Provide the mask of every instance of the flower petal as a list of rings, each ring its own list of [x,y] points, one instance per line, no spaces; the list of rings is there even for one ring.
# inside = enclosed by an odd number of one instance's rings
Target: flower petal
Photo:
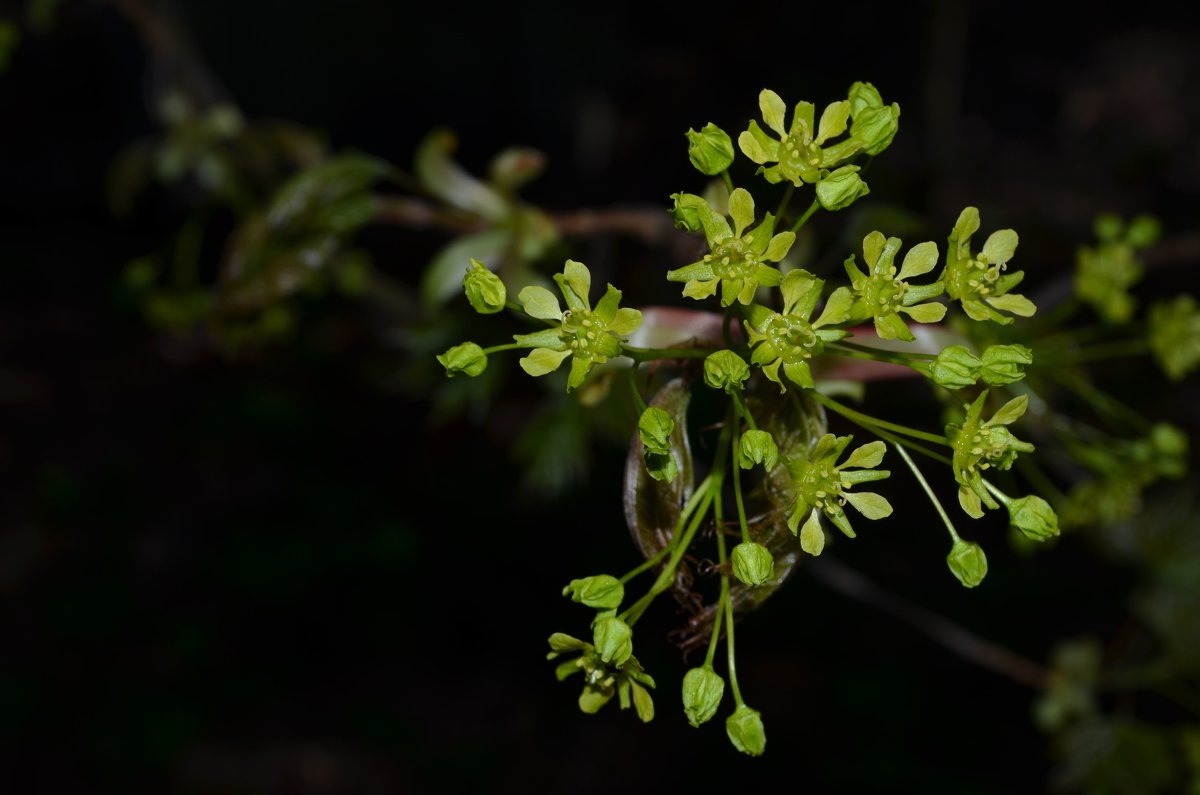
[[[800,543],[803,551],[813,556],[819,556],[825,545],[825,534],[821,524],[819,511],[815,507],[811,512],[800,533]]]
[[[1007,263],[1012,257],[1018,244],[1018,235],[1013,229],[1004,229],[993,232],[985,242],[982,253],[986,257],[989,264],[1000,264]]]
[[[968,487],[960,485],[958,493],[959,504],[968,515],[976,519],[981,518],[984,514],[981,501],[978,495]]]
[[[915,338],[902,318],[895,313],[875,317],[874,322],[875,329],[878,337],[887,340],[898,339],[912,342]]]
[[[889,502],[881,495],[872,492],[856,493],[847,491],[842,493],[849,503],[853,505],[866,519],[877,520],[891,515],[893,509]]]
[[[694,279],[686,282],[683,292],[684,297],[692,298],[697,300],[701,300],[715,295],[719,282],[716,278],[706,280]]]
[[[864,468],[872,468],[878,465],[882,460],[887,448],[885,443],[877,440],[861,446],[854,450],[846,460],[837,468],[841,469],[847,467]]]
[[[613,319],[617,311],[622,296],[622,292],[609,283],[605,293],[594,309],[595,316],[607,326]]]
[[[592,289],[592,272],[581,262],[569,259],[563,267],[563,275],[577,296],[586,304],[588,303],[588,294]]]
[[[788,231],[774,235],[771,239],[762,258],[767,261],[772,262],[778,262],[782,261],[790,250],[795,241],[796,237],[795,233]]]
[[[813,103],[803,101],[796,104],[791,127],[789,131],[790,135],[800,134],[806,142],[811,142],[815,131],[814,117],[815,113],[815,107]]]
[[[677,282],[685,282],[698,279],[705,280],[717,278],[710,263],[703,261],[696,262],[667,272],[666,277],[668,281]]]
[[[780,96],[775,92],[769,89],[763,89],[759,96],[759,106],[763,119],[769,127],[782,137],[786,135],[784,120],[786,109],[786,105]]]
[[[794,363],[785,363],[783,367],[785,375],[794,383],[804,388],[812,388],[815,386],[810,367],[807,362],[802,361]]]
[[[903,259],[901,268],[898,274],[898,278],[903,280],[929,272],[936,266],[939,254],[937,244],[932,241],[926,241],[910,248]]]
[[[941,321],[945,315],[946,309],[945,305],[934,302],[929,303],[919,304],[909,307],[901,307],[898,311],[903,312],[916,322],[923,323],[932,323]]]
[[[545,375],[558,369],[564,359],[571,355],[570,350],[555,351],[548,348],[536,348],[528,355],[519,360],[519,364],[525,372],[534,377]]]
[[[871,231],[863,240],[863,251],[865,264],[869,270],[873,271],[887,242],[887,238],[879,231]]]
[[[1036,313],[1037,305],[1021,294],[1006,294],[1008,295],[992,296],[983,299],[989,304],[997,309],[1003,310],[1022,317],[1031,317]]]
[[[514,335],[514,341],[521,345],[532,347],[542,347],[557,351],[566,349],[567,345],[561,338],[562,331],[558,328],[554,328],[523,335]]]
[[[732,232],[724,216],[707,206],[698,207],[698,215],[710,248],[715,247],[721,241],[730,237]]]
[[[739,147],[745,156],[752,161],[761,165],[766,163],[778,161],[779,142],[769,137],[755,121],[751,121],[747,130],[742,132],[738,138]]]
[[[843,133],[846,129],[850,111],[850,103],[846,99],[829,104],[823,111],[819,124],[818,133],[814,143],[821,144],[831,138]]]
[[[849,318],[849,310],[854,301],[854,295],[848,287],[842,286],[836,289],[827,300],[822,312],[816,321],[812,323],[814,329],[826,325],[845,323]]]
[[[611,334],[622,335],[630,334],[640,326],[643,320],[642,314],[639,310],[632,308],[619,308],[613,318],[608,325],[608,330]]]
[[[1027,411],[1029,400],[1028,395],[1021,395],[1009,401],[997,411],[985,425],[987,426],[1008,425],[1020,418]]]
[[[527,314],[534,318],[548,320],[561,320],[562,312],[557,298],[546,288],[539,286],[527,286],[520,291],[518,298]]]
[[[735,237],[741,237],[745,229],[749,227],[754,221],[755,204],[753,198],[749,192],[742,188],[737,188],[730,194],[728,202],[729,212],[734,222],[734,233]]]
[[[583,357],[577,356],[572,359],[572,363],[568,379],[567,388],[568,393],[582,385],[588,374],[592,366],[593,362],[590,357]]]

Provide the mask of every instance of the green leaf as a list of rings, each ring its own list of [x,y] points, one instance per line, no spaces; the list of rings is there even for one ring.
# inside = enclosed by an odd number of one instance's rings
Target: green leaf
[[[267,221],[276,231],[294,231],[308,227],[314,217],[331,206],[355,197],[367,190],[370,184],[387,173],[388,167],[384,161],[364,155],[348,154],[337,156],[301,172],[289,180],[274,194],[267,210]],[[370,213],[352,226],[356,228],[369,220],[373,215],[373,204]]]

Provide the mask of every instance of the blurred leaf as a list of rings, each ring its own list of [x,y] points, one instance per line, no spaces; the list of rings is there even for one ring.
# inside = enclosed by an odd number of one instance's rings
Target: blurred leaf
[[[453,206],[492,221],[500,220],[508,215],[510,209],[504,199],[485,184],[462,169],[451,157],[458,146],[455,134],[447,129],[436,129],[429,133],[419,145],[416,153],[414,166],[416,174],[424,187],[433,195]]]
[[[313,229],[326,230],[340,234],[352,233],[372,218],[374,213],[373,199],[365,192],[370,184],[387,173],[389,167],[383,161],[364,155],[349,154],[338,156],[297,174],[277,191],[267,210],[267,221],[275,231],[290,233]]]
[[[1064,756],[1053,777],[1057,790],[1068,792],[1082,792],[1091,795],[1151,795],[1178,791],[1180,780],[1179,760],[1173,751],[1170,735],[1166,730],[1126,718],[1112,719],[1097,718],[1079,724],[1064,736],[1062,748]]]

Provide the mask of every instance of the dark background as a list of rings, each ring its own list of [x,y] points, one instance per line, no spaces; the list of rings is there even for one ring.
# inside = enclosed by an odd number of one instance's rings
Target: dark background
[[[621,572],[636,562],[619,503],[623,450],[598,445],[588,481],[551,500],[520,488],[501,433],[464,418],[430,421],[428,395],[403,380],[411,363],[389,337],[390,323],[351,301],[333,298],[310,309],[295,343],[236,359],[171,346],[116,289],[123,265],[172,234],[183,210],[168,199],[118,223],[105,207],[106,167],[125,144],[156,131],[145,101],[173,65],[150,59],[123,13],[104,3],[65,3],[49,31],[27,32],[0,84],[0,669],[0,779],[24,791],[341,792],[660,790],[670,786],[802,788],[810,792],[1023,792],[1044,790],[1054,762],[1029,716],[1034,692],[961,661],[907,626],[801,575],[739,628],[740,673],[747,700],[765,714],[769,752],[756,761],[733,753],[718,722],[693,731],[677,709],[682,664],[663,636],[678,620],[664,603],[639,624],[637,654],[658,679],[658,716],[649,727],[611,706],[591,718],[575,710],[576,684],[556,684],[543,652],[550,631],[584,632],[586,613],[557,595],[565,580],[600,570]],[[1144,3],[1120,13],[1081,3],[728,4],[710,9],[611,2],[602,6],[212,0],[169,4],[170,18],[208,69],[206,88],[237,103],[247,118],[282,117],[325,131],[333,148],[354,147],[407,167],[416,143],[436,123],[459,132],[462,162],[478,173],[493,153],[514,142],[545,150],[551,166],[525,195],[548,209],[665,204],[671,191],[699,189],[681,134],[710,120],[736,131],[754,116],[760,88],[825,104],[863,78],[904,108],[897,142],[872,168],[872,201],[895,202],[924,217],[939,240],[965,202],[981,207],[985,230],[1008,225],[1021,231],[1021,262],[1033,287],[1052,292],[1098,211],[1158,214],[1170,235],[1195,229],[1200,191],[1200,36],[1183,22],[1182,4]],[[830,552],[878,582],[1038,661],[1059,638],[1117,627],[1129,578],[1069,538],[1050,554],[1026,559],[1007,550],[1001,526],[981,530],[993,567],[985,586],[966,592],[945,573],[942,528],[921,507]],[[384,229],[367,235],[379,268],[410,287],[441,238]],[[601,240],[584,253],[628,280],[662,264],[664,253]],[[1191,421],[1187,400],[1154,382],[1153,409]],[[1149,290],[1167,293],[1188,279],[1175,270],[1148,279]],[[837,219],[817,218],[832,237]]]

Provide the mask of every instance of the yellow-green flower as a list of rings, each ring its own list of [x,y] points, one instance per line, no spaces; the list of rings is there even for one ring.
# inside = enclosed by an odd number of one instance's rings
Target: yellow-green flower
[[[850,319],[856,321],[873,318],[877,334],[882,339],[897,339],[913,341],[914,337],[899,313],[907,314],[914,321],[924,323],[941,321],[945,314],[945,306],[937,302],[921,303],[941,294],[945,288],[941,280],[928,285],[909,285],[906,279],[927,273],[935,267],[938,257],[937,245],[930,241],[913,246],[905,256],[898,272],[893,261],[903,241],[894,237],[885,239],[882,233],[874,230],[863,239],[864,260],[869,269],[869,276],[858,269],[853,253],[845,262],[844,266],[855,294],[855,300],[850,309]]]
[[[516,343],[534,348],[518,362],[528,375],[539,376],[555,371],[570,356],[572,360],[567,387],[569,391],[581,385],[592,367],[620,354],[622,338],[637,329],[642,321],[641,312],[635,309],[618,307],[622,293],[610,284],[596,307],[592,309],[589,298],[591,275],[586,266],[574,260],[566,260],[563,274],[555,274],[554,278],[566,300],[567,311],[562,310],[556,297],[548,289],[538,286],[526,286],[518,296],[526,313],[535,318],[559,322],[556,327],[531,334],[513,336]]]
[[[562,633],[555,633],[548,639],[551,650],[546,659],[552,660],[563,654],[579,652],[579,656],[560,662],[556,668],[556,678],[561,681],[576,673],[584,673],[584,687],[578,702],[582,712],[593,715],[617,694],[622,710],[632,705],[643,723],[650,721],[654,715],[653,702],[647,688],[655,688],[655,682],[632,654],[624,655],[622,662],[604,661],[596,646]]]
[[[822,313],[814,323],[809,321],[821,294],[825,282],[804,269],[789,271],[780,284],[784,301],[783,312],[777,313],[757,304],[751,305],[745,326],[752,347],[751,363],[760,366],[767,377],[780,385],[781,391],[786,390],[779,370],[792,382],[802,387],[812,388],[814,384],[808,360],[822,352],[825,343],[848,337],[848,332],[822,327],[846,321],[853,298],[848,288],[840,286],[829,298]]]
[[[1012,318],[1002,314],[1002,311],[1029,318],[1036,312],[1036,306],[1026,296],[1008,293],[1022,281],[1024,273],[1020,271],[1008,274],[1003,274],[1018,244],[1018,234],[1010,229],[998,230],[990,235],[979,253],[973,255],[970,248],[970,238],[980,227],[979,213],[975,207],[967,207],[961,213],[950,236],[946,266],[941,277],[950,298],[960,302],[966,314],[974,320],[990,320],[1003,324],[1011,324]]]
[[[993,467],[999,470],[1008,470],[1020,452],[1031,452],[1035,449],[1032,444],[1021,441],[1008,430],[1007,426],[1024,414],[1028,404],[1028,396],[1022,395],[1007,402],[987,421],[982,421],[982,411],[989,392],[984,390],[968,408],[963,424],[951,424],[946,427],[946,435],[953,447],[952,468],[956,482],[960,485],[959,501],[965,512],[977,519],[983,515],[981,503],[992,509],[1000,507],[982,482],[983,472]]]
[[[734,225],[732,230],[724,217],[705,203],[695,208],[711,251],[699,261],[667,273],[668,281],[685,282],[683,296],[699,300],[714,295],[719,286],[721,306],[730,306],[735,300],[743,304],[749,304],[759,286],[777,286],[781,281],[781,272],[765,263],[782,261],[796,239],[793,232],[774,233],[775,219],[769,212],[755,229],[747,231],[755,216],[755,203],[748,191],[738,187],[729,196],[729,209]]]
[[[797,188],[804,183],[815,184],[823,178],[822,169],[832,169],[858,152],[864,145],[863,138],[851,137],[830,145],[829,140],[846,132],[852,104],[847,100],[833,102],[824,109],[819,122],[815,122],[815,106],[808,102],[800,102],[795,106],[790,127],[785,126],[786,105],[780,96],[772,90],[765,89],[760,93],[759,104],[763,119],[769,129],[778,136],[778,140],[767,133],[753,119],[738,139],[739,147],[748,158],[761,165],[760,171],[769,182],[776,183],[789,179]]]
[[[822,512],[847,536],[853,538],[855,534],[842,506],[848,502],[865,517],[872,520],[886,517],[892,513],[892,506],[882,495],[869,492],[853,493],[848,490],[855,484],[886,479],[890,471],[873,469],[882,461],[887,446],[879,440],[856,448],[842,464],[835,463],[852,440],[852,436],[837,437],[828,433],[817,442],[808,456],[787,457],[786,463],[795,493],[795,499],[788,516],[788,526],[794,534],[798,532],[801,519],[808,513],[808,518],[799,534],[802,548],[811,555],[820,555],[824,545],[824,535],[819,518]]]

